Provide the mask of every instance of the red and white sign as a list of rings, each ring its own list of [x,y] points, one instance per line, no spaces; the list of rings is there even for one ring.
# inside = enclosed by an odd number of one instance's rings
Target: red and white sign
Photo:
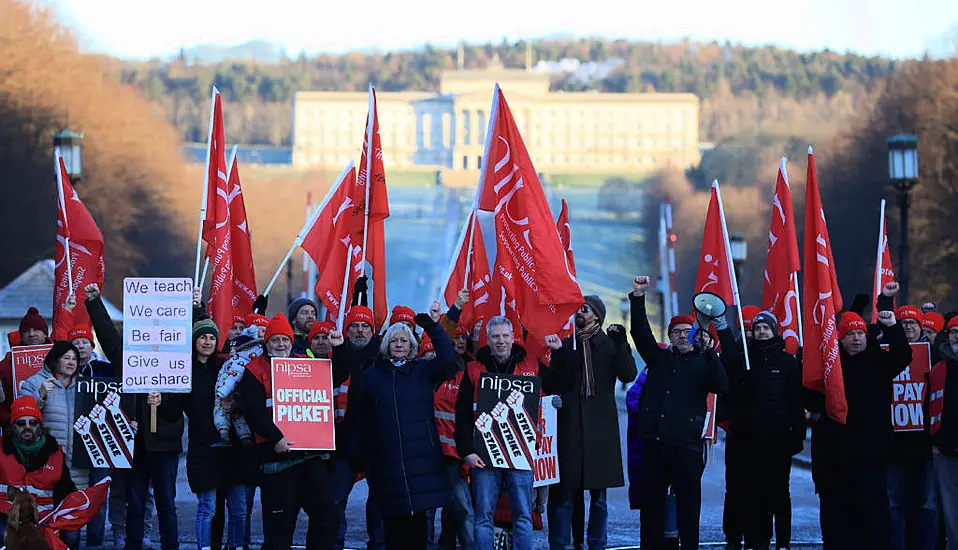
[[[891,420],[895,432],[923,431],[924,427],[924,411],[923,406],[928,384],[927,376],[931,367],[930,344],[926,342],[910,343],[912,350],[912,363],[893,380],[893,399],[891,405]],[[886,350],[888,345],[882,345]]]
[[[40,345],[12,347],[13,383],[14,399],[20,397],[22,393],[20,388],[23,382],[32,376],[36,374],[42,369],[45,357],[52,347],[52,344],[44,344]]]
[[[717,395],[709,393],[707,399],[707,404],[706,417],[703,429],[703,438],[710,441],[714,441],[716,437],[716,405]]]
[[[557,442],[557,410],[553,405],[551,396],[545,396],[540,402],[539,431],[539,440],[533,457],[534,487],[540,487],[559,483],[560,479]]]
[[[284,438],[292,442],[291,448],[295,450],[335,450],[335,427],[333,405],[331,360],[325,359],[295,358],[274,358],[272,360],[272,383],[273,421],[283,434]]]

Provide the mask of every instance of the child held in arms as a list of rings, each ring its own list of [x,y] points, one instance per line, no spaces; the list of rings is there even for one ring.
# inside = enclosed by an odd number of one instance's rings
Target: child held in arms
[[[230,347],[231,358],[225,362],[219,372],[215,389],[214,413],[214,423],[219,433],[219,440],[214,446],[231,446],[230,433],[231,428],[240,439],[244,446],[253,445],[252,434],[249,426],[237,406],[240,397],[238,389],[239,383],[243,376],[247,364],[263,353],[262,326],[257,319],[247,319],[248,328],[232,341]]]

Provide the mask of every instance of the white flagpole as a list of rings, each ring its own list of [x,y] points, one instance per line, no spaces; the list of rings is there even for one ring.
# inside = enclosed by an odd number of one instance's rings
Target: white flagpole
[[[348,296],[349,282],[349,277],[352,266],[351,262],[352,250],[352,245],[350,244],[347,248],[347,261],[344,274],[343,287],[341,298],[340,306],[337,318],[337,330],[342,333],[345,313],[348,308],[347,305],[347,301],[350,297]]]
[[[875,275],[873,293],[873,298],[876,302],[872,304],[873,311],[876,306],[877,300],[882,291],[881,285],[884,244],[884,234],[886,200],[882,198],[880,208],[880,222],[878,232],[878,242],[876,260]],[[873,312],[873,317],[876,315]]]
[[[66,226],[64,229],[69,233],[69,227],[65,202],[65,198],[62,179],[63,175],[63,170],[61,166],[62,160],[59,151],[55,151],[55,164],[57,179],[59,205],[62,211],[64,220]],[[64,247],[68,278],[68,297],[75,296],[72,274],[72,262],[70,246],[70,240],[69,235],[64,238]]]
[[[215,109],[215,101],[218,91],[215,86],[213,86],[211,98],[211,103],[209,119],[209,126],[207,147],[206,166],[204,173],[204,184],[202,190],[201,203],[199,217],[199,224],[196,255],[194,282],[194,286],[198,285],[200,278],[200,263],[202,248],[202,241],[203,225],[206,219],[207,210],[208,206],[207,201],[207,197],[209,182],[209,169],[211,161],[210,148],[213,135],[213,128]]]
[[[365,276],[366,270],[366,253],[368,238],[369,210],[370,210],[369,200],[370,196],[372,159],[375,154],[372,146],[373,140],[374,123],[377,116],[375,109],[373,86],[370,83],[368,94],[368,108],[367,123],[365,139],[366,158],[365,203],[362,255],[361,266],[361,275]]]
[[[263,294],[268,295],[296,248],[301,245],[305,237],[309,232],[325,206],[332,196],[335,191],[342,183],[346,176],[354,167],[354,163],[350,161],[340,175],[335,183],[330,188],[320,205],[315,210],[312,216],[306,222],[278,267],[272,277]]]
[[[467,236],[471,237],[472,233],[472,219],[475,215],[475,206],[474,204],[472,212],[461,230],[449,264],[445,276],[442,280],[448,285],[458,259],[458,253],[464,244]],[[467,254],[466,279],[463,284],[462,288],[466,288],[468,283],[469,261],[471,250],[471,246],[469,246]],[[444,299],[444,295],[445,285],[439,289],[439,297],[441,303]],[[446,303],[447,308],[453,305]]]
[[[802,308],[799,291],[798,272],[793,272],[792,275],[793,286],[796,297],[796,318],[798,325],[798,333],[799,345],[801,348],[804,344],[802,313]]]
[[[742,338],[743,347],[745,351],[744,355],[745,359],[746,369],[750,371],[750,363],[747,348],[747,342],[745,334],[745,327],[743,318],[738,284],[735,272],[733,266],[729,236],[727,228],[725,213],[718,180],[713,180],[712,186],[715,190],[718,203],[726,255],[726,261],[728,265],[729,273],[732,283],[733,296],[737,312]]]

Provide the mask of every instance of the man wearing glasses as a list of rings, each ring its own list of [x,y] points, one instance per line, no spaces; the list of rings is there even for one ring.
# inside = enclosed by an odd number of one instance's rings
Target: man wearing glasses
[[[639,407],[638,428],[642,443],[642,463],[640,475],[641,497],[641,548],[659,549],[664,547],[664,520],[666,496],[670,485],[676,498],[679,537],[683,548],[698,548],[701,499],[701,478],[704,468],[703,452],[704,448],[703,431],[708,393],[723,394],[730,386],[721,361],[704,338],[696,338],[693,317],[677,316],[671,320],[668,330],[670,348],[659,347],[650,327],[645,305],[645,294],[650,286],[650,277],[641,276],[634,279],[633,291],[630,295],[632,316],[631,334],[637,350],[647,365],[648,372]]]
[[[62,450],[56,440],[43,429],[41,410],[32,396],[22,396],[11,404],[11,428],[4,431],[0,453],[0,486],[3,490],[0,494],[0,539],[5,533],[11,504],[6,487],[16,487],[33,495],[41,517],[55,507],[70,493],[77,490],[70,476]],[[79,539],[79,531],[62,533],[61,538],[69,547]]]

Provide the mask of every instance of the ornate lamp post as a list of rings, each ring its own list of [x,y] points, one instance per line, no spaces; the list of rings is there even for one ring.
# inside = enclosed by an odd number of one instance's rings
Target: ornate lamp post
[[[899,269],[900,299],[902,304],[908,304],[909,264],[908,221],[909,201],[909,193],[912,188],[919,183],[918,174],[918,136],[908,134],[899,134],[888,139],[889,182],[898,192],[898,199],[900,211],[900,248],[899,257],[900,265]]]
[[[68,128],[67,128],[53,134],[53,144],[56,152],[62,156],[66,170],[72,184],[78,183],[82,178],[82,146],[83,134],[74,132]]]

